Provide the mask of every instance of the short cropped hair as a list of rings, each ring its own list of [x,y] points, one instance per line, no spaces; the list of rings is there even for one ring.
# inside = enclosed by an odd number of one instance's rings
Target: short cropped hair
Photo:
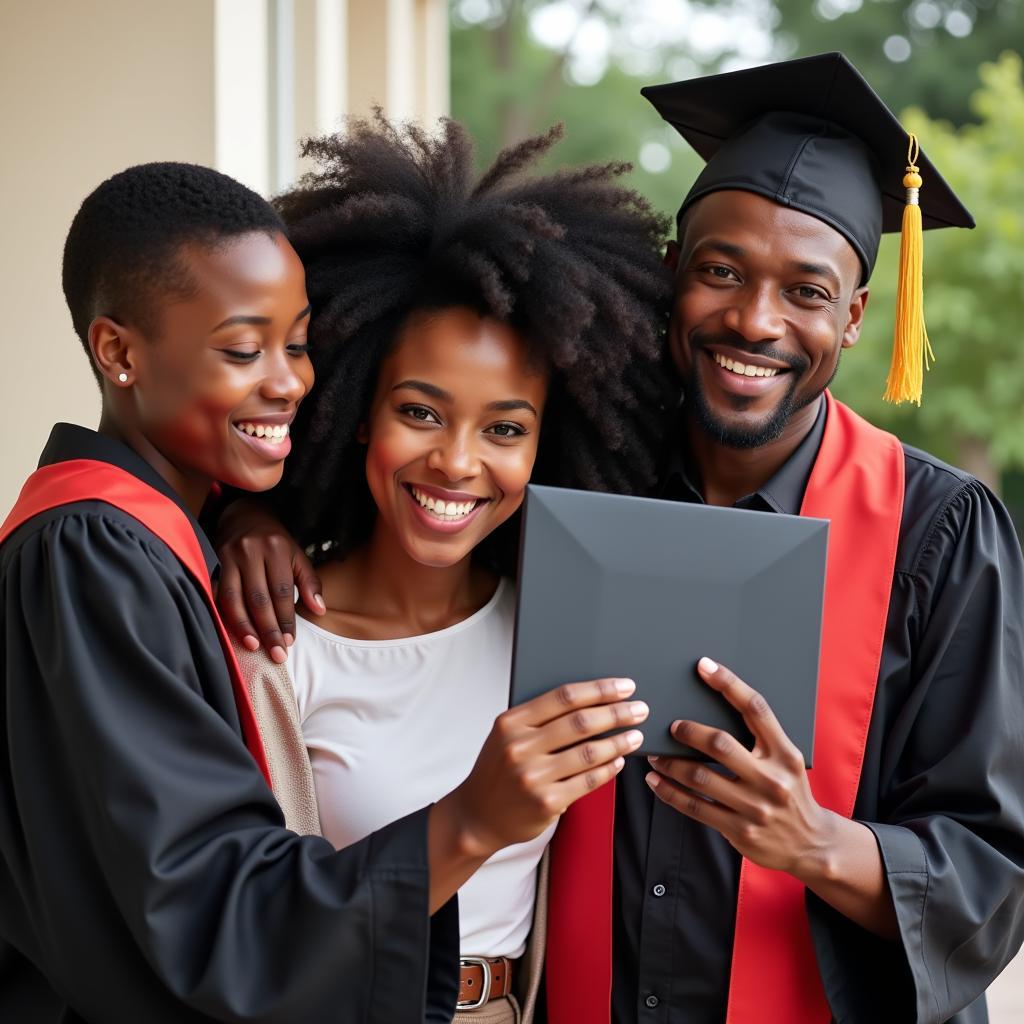
[[[75,330],[88,354],[88,329],[95,317],[103,315],[150,333],[154,328],[162,299],[183,299],[195,294],[196,285],[180,257],[181,247],[189,243],[212,247],[229,238],[256,231],[283,232],[285,227],[273,207],[255,192],[226,175],[206,167],[178,162],[156,162],[132,166],[104,181],[83,202],[72,223],[64,247],[62,274],[63,290]]]
[[[345,133],[309,140],[303,150],[316,164],[295,189],[275,200],[305,268],[313,311],[310,334],[318,386],[300,409],[293,431],[297,443],[277,494],[279,510],[302,543],[317,551],[343,555],[366,537],[375,513],[365,480],[365,449],[357,441],[357,427],[366,416],[381,363],[413,312],[463,305],[519,331],[539,364],[550,368],[551,381],[533,481],[565,486],[644,494],[653,484],[664,410],[671,385],[661,357],[673,282],[660,257],[668,225],[640,196],[617,180],[629,167],[618,163],[539,174],[528,171],[561,135],[560,127],[506,149],[483,174],[475,172],[469,133],[455,121],[443,120],[436,136],[414,125],[394,125],[378,114],[374,120],[353,120]],[[515,541],[495,560],[500,571],[511,571]]]

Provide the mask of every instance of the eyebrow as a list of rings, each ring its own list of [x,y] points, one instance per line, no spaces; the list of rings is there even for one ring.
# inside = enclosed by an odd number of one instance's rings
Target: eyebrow
[[[418,391],[438,400],[449,402],[453,401],[453,397],[450,393],[435,385],[422,381],[411,379],[407,379],[395,385],[391,391],[406,389]]]
[[[512,399],[508,400],[497,401],[490,403],[486,406],[487,411],[510,411],[525,410],[537,415],[537,411],[531,403],[523,399]]]
[[[740,246],[717,239],[709,239],[701,242],[694,247],[694,251],[702,249],[709,249],[734,258],[740,258],[746,255],[746,250]]]
[[[272,323],[271,317],[241,314],[229,317],[213,328],[212,333],[230,326],[246,325],[257,326],[266,326]],[[311,312],[311,304],[307,305],[294,319],[293,325],[308,316]]]
[[[454,398],[450,393],[436,385],[427,382],[411,379],[407,379],[393,386],[392,391],[406,389],[418,391],[440,401],[453,402]],[[523,399],[509,399],[489,403],[486,407],[486,411],[507,411],[526,410],[531,412],[536,416],[537,412],[534,406],[529,402]]]
[[[826,278],[833,286],[837,291],[841,291],[842,285],[839,276],[832,268],[826,265],[800,261],[793,264],[794,268],[799,271],[813,276],[818,276]]]

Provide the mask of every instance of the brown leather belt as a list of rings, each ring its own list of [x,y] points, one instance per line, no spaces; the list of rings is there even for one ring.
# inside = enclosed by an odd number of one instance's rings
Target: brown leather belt
[[[461,1010],[478,1009],[492,1000],[507,996],[511,991],[513,961],[505,957],[488,958],[472,956],[461,956],[460,961],[460,984],[457,1008]]]

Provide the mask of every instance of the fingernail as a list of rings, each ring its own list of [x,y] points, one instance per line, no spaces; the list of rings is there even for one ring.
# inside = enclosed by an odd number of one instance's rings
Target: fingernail
[[[258,649],[260,645],[257,637],[250,635],[246,635],[242,640],[243,646],[250,651],[254,651]]]
[[[702,657],[698,663],[698,668],[703,672],[707,674],[712,674],[718,671],[719,665],[711,659],[707,657]]]
[[[286,647],[292,646],[294,642],[294,638],[292,634],[288,633],[283,633],[283,639]]]
[[[629,745],[634,748],[640,745],[643,741],[643,733],[637,730],[631,730],[626,735],[626,740]]]
[[[649,711],[648,705],[642,701],[635,701],[630,704],[630,712],[635,721],[641,721],[647,718]]]
[[[635,691],[636,685],[634,681],[630,679],[618,679],[615,683],[616,691],[623,696],[626,696]]]
[[[314,594],[314,602],[318,611],[322,613],[326,612],[326,607],[325,603],[323,599],[320,594]]]
[[[660,785],[661,780],[657,773],[651,771],[645,778],[648,785],[655,789]]]
[[[276,663],[281,664],[287,660],[287,653],[285,649],[279,645],[276,645],[270,648],[270,658]]]
[[[613,764],[614,769],[617,771],[621,770],[625,764],[625,759],[621,756],[616,758]]]
[[[660,758],[658,755],[649,755],[647,759],[651,765],[655,765],[659,762]]]

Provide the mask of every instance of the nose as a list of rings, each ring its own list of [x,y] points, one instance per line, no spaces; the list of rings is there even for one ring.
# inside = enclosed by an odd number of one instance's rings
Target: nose
[[[725,312],[723,320],[725,327],[750,342],[775,341],[783,337],[786,331],[785,322],[779,307],[781,298],[769,284],[751,289],[745,288],[735,289],[733,302]]]
[[[314,374],[308,357],[300,357],[286,352],[282,352],[272,356],[268,352],[267,372],[262,381],[261,392],[267,398],[295,402],[301,400],[308,392],[312,386]]]
[[[437,442],[428,454],[426,461],[428,468],[444,475],[451,483],[475,477],[480,474],[480,460],[474,448],[469,430],[446,432],[437,438]]]

